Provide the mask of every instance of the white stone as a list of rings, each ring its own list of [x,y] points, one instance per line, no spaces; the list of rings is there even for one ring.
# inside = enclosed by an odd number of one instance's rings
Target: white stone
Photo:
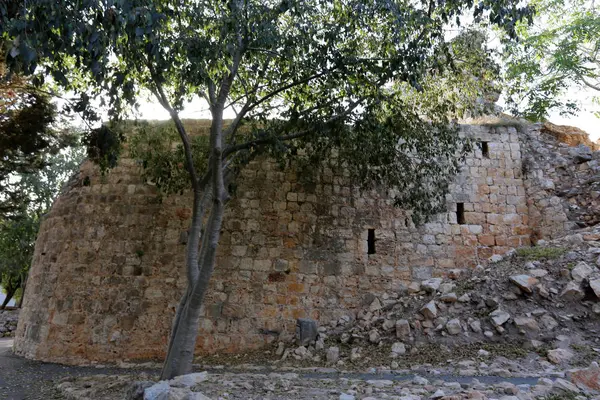
[[[198,397],[189,397],[194,395],[189,388],[171,387],[166,381],[162,381],[150,387],[145,389],[144,394],[144,400],[184,400],[195,399]],[[200,397],[199,400],[203,400],[203,397]]]
[[[507,322],[510,318],[510,314],[506,312],[499,309],[497,309],[490,314],[490,317],[496,326],[500,326]]]
[[[499,262],[503,260],[503,257],[500,255],[495,254],[490,257],[489,260],[491,263],[495,263]]]
[[[469,325],[472,331],[476,333],[481,333],[482,329],[481,326],[481,322],[478,320],[474,320],[469,323]]]
[[[568,361],[575,356],[574,355],[571,351],[565,349],[557,348],[559,349],[549,350],[548,353],[548,358],[552,363],[556,364],[560,364],[564,362]]]
[[[519,328],[531,331],[539,331],[539,326],[537,322],[534,318],[526,317],[515,317],[514,320],[515,325]]]
[[[545,269],[533,269],[529,271],[530,275],[537,278],[541,278],[547,275],[548,275],[548,271]]]
[[[332,364],[336,363],[339,359],[339,348],[334,346],[328,348],[326,355],[326,359],[328,363]]]
[[[425,378],[418,375],[413,378],[412,383],[418,385],[423,385],[421,386],[429,385],[429,380],[428,380]]]
[[[205,371],[203,372],[194,373],[178,376],[170,380],[169,383],[171,386],[178,387],[191,387],[196,385],[207,380],[208,376],[208,372]]]
[[[516,275],[510,276],[509,280],[523,291],[523,292],[531,294],[533,291],[533,287],[539,282],[538,279],[528,275],[523,274],[521,275]]]
[[[446,303],[453,303],[457,301],[457,295],[454,293],[448,293],[441,296],[440,300]]]
[[[456,335],[462,332],[462,329],[461,324],[459,319],[451,319],[446,325],[446,329],[450,335]]]
[[[570,281],[565,287],[559,296],[568,300],[581,300],[586,295],[581,288],[581,283],[577,281]]]
[[[393,386],[393,381],[389,380],[381,380],[377,379],[375,380],[369,380],[365,381],[371,386],[372,386],[380,388],[384,387]]]
[[[593,271],[592,267],[591,267],[586,263],[582,261],[583,262],[580,262],[575,266],[571,272],[572,279],[577,282],[581,282],[582,281],[590,275]]]
[[[432,301],[428,302],[420,311],[422,315],[429,319],[435,319],[437,316],[437,308],[435,303],[432,299]]]
[[[432,278],[421,282],[421,288],[427,292],[430,293],[434,293],[438,290],[440,286],[443,281],[443,279],[439,278]]]
[[[464,294],[458,298],[458,301],[462,303],[465,303],[470,301],[470,297],[468,293],[466,293]]]
[[[381,337],[379,333],[376,329],[374,329],[370,331],[369,336],[369,341],[372,343],[377,344],[381,341]]]
[[[561,378],[557,378],[552,386],[553,392],[568,392],[579,393],[580,391],[575,385]]]
[[[404,344],[400,342],[396,342],[392,345],[391,350],[391,358],[395,358],[400,355],[404,355],[406,352],[406,348]]]
[[[382,307],[381,303],[378,298],[375,298],[371,303],[369,309],[372,312],[380,310]]]
[[[408,321],[409,320],[402,319],[397,321],[396,322],[395,326],[396,330],[396,337],[399,338],[404,338],[409,336],[411,331],[410,325]]]
[[[596,297],[600,298],[600,278],[598,279],[590,280],[589,283],[590,287],[593,291],[596,296]]]
[[[202,393],[198,392],[193,392],[189,394],[187,398],[184,398],[184,400],[211,400],[210,398],[206,396]]]

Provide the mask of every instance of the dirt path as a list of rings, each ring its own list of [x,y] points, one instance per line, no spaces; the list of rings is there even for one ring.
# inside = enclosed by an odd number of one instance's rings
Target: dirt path
[[[64,378],[100,374],[117,374],[124,372],[118,369],[102,368],[74,367],[29,360],[16,356],[12,354],[12,346],[13,340],[8,338],[0,338],[0,400],[50,400],[63,398],[55,388],[56,382]]]

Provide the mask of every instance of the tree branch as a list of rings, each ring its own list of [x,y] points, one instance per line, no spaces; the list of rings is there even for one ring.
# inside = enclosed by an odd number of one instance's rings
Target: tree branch
[[[160,103],[169,113],[176,126],[176,128],[182,141],[186,162],[186,166],[190,175],[190,178],[195,195],[199,195],[200,190],[197,173],[194,165],[192,152],[191,143],[181,120],[177,112],[171,106],[160,82],[160,78],[149,61],[148,63],[148,67],[152,77],[155,86],[155,90],[152,90]]]
[[[579,79],[581,80],[583,84],[597,91],[600,91],[600,85],[597,85],[590,82],[586,80],[583,76],[579,75]]]
[[[245,150],[260,145],[270,143],[276,141],[287,141],[299,138],[305,136],[314,131],[310,129],[306,129],[298,132],[278,137],[274,137],[251,140],[240,144],[230,146],[225,149],[223,153],[223,158],[227,157],[228,155],[241,150]],[[350,104],[348,108],[343,112],[323,122],[324,125],[326,125],[348,115],[361,103],[367,98],[364,96]]]

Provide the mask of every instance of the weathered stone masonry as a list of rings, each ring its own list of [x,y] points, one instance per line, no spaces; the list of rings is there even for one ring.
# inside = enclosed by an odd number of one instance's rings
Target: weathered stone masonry
[[[360,193],[338,167],[326,166],[313,184],[301,184],[293,171],[282,172],[271,160],[255,161],[242,172],[243,176],[227,212],[214,277],[206,300],[197,347],[201,352],[236,351],[260,347],[284,332],[293,332],[296,317],[316,318],[322,324],[346,314],[384,292],[399,288],[413,280],[447,273],[449,269],[470,267],[518,246],[530,245],[532,226],[557,226],[566,222],[560,212],[544,213],[538,210],[539,200],[529,200],[525,188],[540,191],[539,176],[525,182],[522,165],[522,143],[515,127],[464,126],[464,132],[479,142],[448,195],[449,212],[436,216],[432,222],[416,227],[404,211],[393,207],[389,194],[378,192]],[[90,162],[82,166],[78,182],[57,200],[41,227],[15,343],[17,353],[41,360],[75,363],[152,359],[164,356],[173,314],[185,284],[184,253],[186,231],[191,213],[189,196],[171,196],[160,201],[154,187],[141,181],[139,167],[135,160],[125,159],[104,178]]]

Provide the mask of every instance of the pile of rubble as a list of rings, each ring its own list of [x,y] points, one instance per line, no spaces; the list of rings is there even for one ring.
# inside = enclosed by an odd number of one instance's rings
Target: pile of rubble
[[[16,331],[19,313],[19,309],[15,310],[0,310],[0,337],[13,337]]]
[[[411,283],[397,292],[374,296],[368,307],[334,321],[328,326],[317,327],[313,321],[299,321],[296,346],[290,347],[281,341],[276,351],[283,361],[304,361],[340,367],[358,367],[378,363],[393,369],[413,366],[419,363],[433,365],[446,363],[448,359],[471,360],[454,365],[458,368],[450,372],[466,375],[505,375],[506,371],[489,361],[494,357],[523,358],[528,360],[530,371],[549,373],[589,364],[597,360],[600,352],[600,225],[548,242],[540,241],[536,247],[520,249],[504,256],[492,256],[488,267],[479,266],[473,270],[450,270],[446,276]],[[521,363],[523,368],[519,373],[527,375],[526,363]],[[481,360],[488,360],[487,368],[481,368]]]

